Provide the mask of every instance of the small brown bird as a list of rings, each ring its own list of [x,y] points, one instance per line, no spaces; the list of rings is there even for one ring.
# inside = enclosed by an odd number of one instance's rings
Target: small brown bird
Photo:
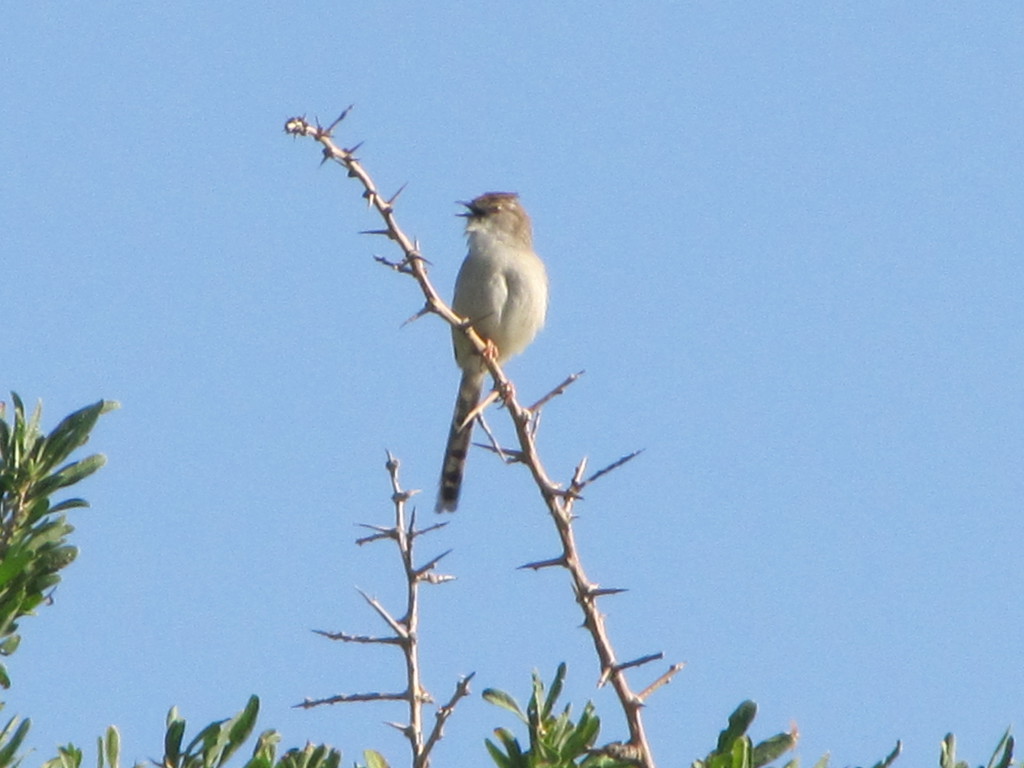
[[[521,352],[530,344],[544,324],[548,301],[548,280],[544,264],[533,250],[530,219],[515,193],[492,192],[484,194],[463,205],[468,209],[465,214],[468,253],[458,273],[452,305],[454,311],[468,320],[480,336],[493,345],[499,364]],[[486,372],[482,359],[460,330],[453,328],[453,341],[456,361],[462,373],[443,464],[436,511],[453,511],[457,508],[472,431],[472,423],[463,424],[479,401]]]

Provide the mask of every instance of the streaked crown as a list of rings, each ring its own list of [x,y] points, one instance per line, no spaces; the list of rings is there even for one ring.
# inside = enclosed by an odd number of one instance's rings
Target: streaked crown
[[[520,203],[517,193],[499,192],[489,192],[479,196],[468,202],[460,202],[468,209],[466,213],[459,214],[467,219],[466,229],[468,233],[476,231],[486,232],[494,236],[515,238],[528,248],[532,247],[532,230],[530,218]]]

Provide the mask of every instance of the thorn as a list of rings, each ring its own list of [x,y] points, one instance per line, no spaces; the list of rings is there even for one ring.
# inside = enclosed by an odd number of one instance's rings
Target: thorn
[[[629,591],[625,588],[596,588],[588,591],[588,595],[595,597],[607,596],[620,594]]]
[[[419,489],[412,489],[393,493],[391,498],[392,502],[406,502],[413,496],[421,492]]]
[[[414,733],[411,725],[406,725],[391,721],[384,721],[383,725],[384,724],[396,729],[397,730],[407,737]]]
[[[369,230],[359,231],[358,234],[369,235],[375,235],[386,236],[390,238],[394,237],[389,229],[379,229],[377,230]]]
[[[401,323],[400,328],[404,328],[404,327],[428,314],[432,311],[428,305],[425,305],[421,310]]]
[[[346,118],[353,108],[355,104],[351,104],[346,107],[335,121],[331,125],[327,127],[326,134],[329,135],[334,129],[338,125]]]
[[[387,200],[389,206],[393,204],[398,198],[406,188],[408,186],[408,182],[402,184],[392,197]]]
[[[506,448],[486,443],[474,442],[472,446],[491,451],[496,454],[507,464],[521,463],[524,462],[524,454],[521,450]]]
[[[385,539],[396,539],[397,537],[393,530],[386,533],[379,533],[357,539],[355,543],[360,546],[380,540]]]
[[[643,453],[645,449],[639,449],[619,459],[598,471],[585,480],[580,487],[587,485],[606,474],[622,466]]]
[[[414,571],[414,576],[418,578],[432,570],[437,564],[441,560],[449,554],[453,550],[449,549]]]
[[[582,479],[589,461],[588,457],[584,456],[575,469],[572,480],[570,484],[570,488],[577,489],[581,488]]]
[[[441,528],[445,527],[449,524],[448,520],[447,521],[439,522],[422,529],[412,531],[412,536],[417,537],[434,531]]]
[[[629,668],[636,667],[648,663],[662,659],[664,655],[661,651],[653,654],[649,654],[630,661],[615,665],[615,671],[623,671]]]
[[[392,629],[398,637],[403,640],[407,640],[409,636],[408,629],[404,626],[396,619],[381,605],[379,601],[371,597],[361,589],[356,589],[364,599]]]
[[[566,563],[565,556],[563,555],[558,557],[547,560],[537,561],[532,562],[521,565],[517,569],[522,570],[527,569],[538,570],[549,567],[564,567]]]
[[[387,527],[364,523],[357,523],[356,525],[360,527],[375,531],[384,534],[395,531],[393,527]]]
[[[351,155],[355,153],[365,142],[361,141],[351,147],[344,150],[347,154]]]

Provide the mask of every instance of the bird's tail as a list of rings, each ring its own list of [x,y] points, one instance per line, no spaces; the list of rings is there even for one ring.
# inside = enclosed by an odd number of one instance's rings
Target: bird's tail
[[[466,462],[471,440],[473,426],[472,421],[465,424],[467,417],[479,401],[483,384],[484,374],[475,372],[463,372],[456,401],[441,473],[440,486],[435,511],[440,512],[446,511],[453,512],[457,509]]]

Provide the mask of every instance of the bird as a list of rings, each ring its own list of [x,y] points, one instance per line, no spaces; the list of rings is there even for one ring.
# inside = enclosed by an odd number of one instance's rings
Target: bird
[[[457,276],[452,307],[483,339],[499,365],[523,351],[534,339],[545,323],[548,304],[549,283],[545,265],[533,249],[531,222],[516,193],[490,191],[467,202],[459,202],[468,210],[457,215],[464,217],[468,251]],[[473,420],[467,418],[479,402],[487,370],[482,358],[461,329],[453,326],[452,332],[455,360],[462,372],[442,467],[435,512],[453,512],[457,509],[468,451],[470,446]]]

